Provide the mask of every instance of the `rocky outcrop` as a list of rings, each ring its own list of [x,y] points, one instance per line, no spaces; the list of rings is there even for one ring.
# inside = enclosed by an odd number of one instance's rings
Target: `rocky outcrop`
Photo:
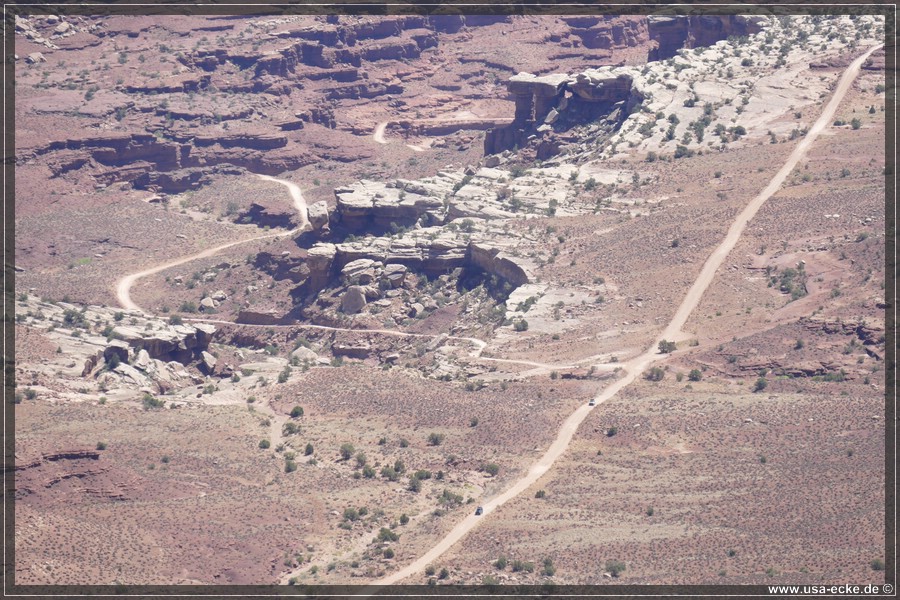
[[[166,361],[173,360],[185,364],[208,348],[211,338],[215,331],[215,327],[207,324],[198,324],[194,325],[172,325],[162,330],[145,331],[126,326],[118,326],[113,329],[113,335],[133,349],[145,349],[151,358]]]
[[[647,17],[649,38],[656,43],[647,55],[650,61],[667,59],[675,55],[680,48],[693,48],[712,45],[731,36],[745,36],[759,32],[761,28],[757,18],[738,15],[681,15],[673,16],[651,15]]]
[[[387,187],[385,183],[363,180],[351,185],[335,189],[337,204],[334,219],[344,227],[352,231],[377,229],[386,230],[392,225],[397,226],[412,225],[423,214],[432,213],[436,219],[443,207],[443,201],[439,198],[423,193],[424,189],[413,186],[406,189],[399,187]]]
[[[239,220],[248,221],[253,223],[261,227],[276,227],[290,229],[296,228],[299,224],[299,218],[296,211],[292,206],[288,206],[283,201],[277,202],[266,202],[253,202],[248,209],[240,214]]]
[[[300,283],[306,280],[310,274],[310,269],[306,261],[302,255],[298,256],[277,256],[267,252],[259,252],[255,257],[253,265],[255,269],[262,271],[270,275],[274,280],[282,280],[287,279],[295,283]]]
[[[616,114],[621,119],[628,115],[633,107],[644,101],[644,94],[635,84],[631,75],[619,72],[613,67],[605,67],[571,75],[559,74],[538,77],[524,72],[510,78],[506,85],[516,101],[515,118],[513,123],[505,127],[490,130],[485,137],[484,146],[485,155],[495,154],[516,146],[521,147],[534,136],[542,136],[581,122],[594,121],[602,116]],[[543,143],[538,140],[540,159],[546,159],[559,149],[559,143]],[[615,112],[620,105],[624,109]]]
[[[633,47],[647,42],[649,37],[646,19],[633,17],[580,15],[560,18],[570,27],[571,34],[579,39],[582,47],[590,49],[607,49]]]
[[[552,108],[556,105],[563,90],[563,85],[568,76],[564,74],[554,74],[539,77],[529,73],[520,73],[508,79],[507,90],[515,97],[515,116],[514,123],[524,123],[543,120]]]
[[[514,257],[505,254],[501,249],[486,243],[478,243],[472,242],[468,249],[468,262],[487,272],[492,274],[516,287],[530,282],[534,279],[528,268]]]

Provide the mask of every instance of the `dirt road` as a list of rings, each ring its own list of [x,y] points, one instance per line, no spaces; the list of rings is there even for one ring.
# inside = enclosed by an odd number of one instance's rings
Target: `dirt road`
[[[135,282],[140,279],[167,269],[200,259],[212,256],[223,250],[242,244],[264,239],[294,235],[300,233],[309,226],[306,204],[299,187],[294,183],[265,175],[256,175],[263,179],[276,182],[286,186],[289,190],[301,220],[301,226],[293,230],[260,235],[212,247],[195,254],[179,258],[133,274],[127,275],[119,280],[116,285],[116,296],[119,303],[123,308],[131,310],[143,310],[130,298],[130,291]]]
[[[375,129],[373,135],[374,141],[380,144],[386,144],[388,143],[384,136],[384,132],[389,122],[385,121],[378,124]]]
[[[832,121],[838,106],[855,79],[863,62],[880,45],[872,48],[851,63],[840,79],[833,95],[818,119],[769,183],[735,219],[722,242],[710,256],[670,322],[659,337],[644,353],[621,365],[626,375],[604,389],[595,398],[598,405],[612,397],[620,390],[631,383],[653,362],[660,358],[657,347],[660,339],[675,340],[685,337],[680,330],[712,281],[717,270],[736,244],[746,226],[766,200],[778,190],[817,137]],[[592,408],[585,404],[581,406],[563,423],[555,440],[541,458],[529,468],[528,473],[500,495],[482,504],[485,513],[481,516],[469,515],[454,527],[444,538],[410,565],[373,583],[373,585],[389,585],[403,580],[422,571],[426,566],[433,563],[477,525],[487,520],[492,511],[526,490],[540,478],[566,450],[573,436]]]

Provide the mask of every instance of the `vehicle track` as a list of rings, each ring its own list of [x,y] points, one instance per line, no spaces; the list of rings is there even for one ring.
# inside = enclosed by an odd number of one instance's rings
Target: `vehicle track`
[[[200,259],[209,257],[229,248],[251,242],[266,239],[294,235],[300,233],[309,227],[306,204],[299,187],[294,183],[268,176],[258,174],[257,176],[263,179],[280,183],[289,188],[295,207],[300,215],[301,223],[300,227],[287,231],[265,234],[219,245],[188,256],[179,258],[136,273],[125,276],[118,281],[116,287],[116,296],[119,303],[124,309],[143,311],[131,298],[130,291],[135,282],[143,278],[167,269]]]
[[[670,322],[653,344],[642,354],[621,364],[626,375],[602,390],[595,398],[597,406],[612,397],[619,391],[631,383],[652,363],[661,358],[656,349],[660,340],[683,339],[682,327],[712,281],[717,270],[736,244],[746,226],[766,200],[778,190],[818,136],[832,121],[838,106],[856,77],[862,64],[869,55],[883,45],[879,44],[871,48],[851,63],[842,75],[832,96],[820,116],[769,183],[744,209],[735,219],[721,244],[713,251]],[[436,560],[479,524],[485,522],[492,511],[514,498],[534,484],[566,450],[578,428],[594,407],[583,404],[564,421],[556,438],[542,457],[530,467],[526,474],[500,495],[482,504],[484,511],[482,516],[468,515],[432,548],[401,570],[375,581],[364,593],[375,594],[377,586],[388,585],[401,581],[421,571]]]

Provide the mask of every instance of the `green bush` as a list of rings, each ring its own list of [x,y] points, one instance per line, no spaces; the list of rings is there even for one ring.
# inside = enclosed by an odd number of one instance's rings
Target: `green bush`
[[[612,577],[617,578],[622,572],[626,570],[626,566],[623,562],[615,560],[608,560],[605,565],[606,572],[609,572]]]
[[[500,467],[495,463],[487,463],[482,465],[481,470],[487,473],[491,476],[495,476],[499,473]]]
[[[649,381],[657,382],[662,380],[665,375],[665,371],[662,367],[654,366],[649,369],[645,374],[645,378]]]
[[[701,381],[702,377],[702,372],[698,369],[695,368],[690,371],[688,375],[688,379],[693,382]]]
[[[304,415],[304,409],[300,406],[294,406],[291,411],[290,413],[290,417],[293,418],[303,417]]]
[[[529,573],[534,571],[534,564],[530,562],[518,560],[514,560],[511,564],[513,572],[520,572],[520,571]]]
[[[272,446],[270,440],[266,439],[263,439],[259,441],[258,447],[261,449],[268,449]]]
[[[107,443],[102,441],[98,441],[96,445],[96,449],[99,451],[105,450],[107,447]]]
[[[349,443],[343,443],[340,448],[340,455],[343,460],[348,460],[354,455],[355,449],[353,445]]]

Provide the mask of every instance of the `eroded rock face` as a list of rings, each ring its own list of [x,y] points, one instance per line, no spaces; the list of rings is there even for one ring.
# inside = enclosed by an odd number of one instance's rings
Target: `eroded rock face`
[[[335,218],[345,227],[352,231],[375,228],[386,229],[392,226],[403,226],[415,223],[419,216],[428,212],[441,210],[443,204],[441,199],[427,194],[418,193],[420,190],[388,187],[382,182],[363,180],[351,185],[334,189],[337,202]]]
[[[189,362],[194,354],[198,354],[208,348],[211,336],[215,329],[212,325],[202,324],[196,327],[188,325],[174,325],[162,330],[143,331],[127,326],[118,326],[113,329],[113,333],[120,340],[132,348],[141,348],[147,351],[150,358],[168,361],[173,360],[183,363]]]
[[[648,20],[649,38],[656,42],[656,48],[651,50],[647,56],[650,61],[661,60],[673,57],[680,48],[692,48],[711,45],[732,35],[739,36],[749,35],[761,31],[757,18],[738,15],[691,15],[663,16],[649,15]]]

